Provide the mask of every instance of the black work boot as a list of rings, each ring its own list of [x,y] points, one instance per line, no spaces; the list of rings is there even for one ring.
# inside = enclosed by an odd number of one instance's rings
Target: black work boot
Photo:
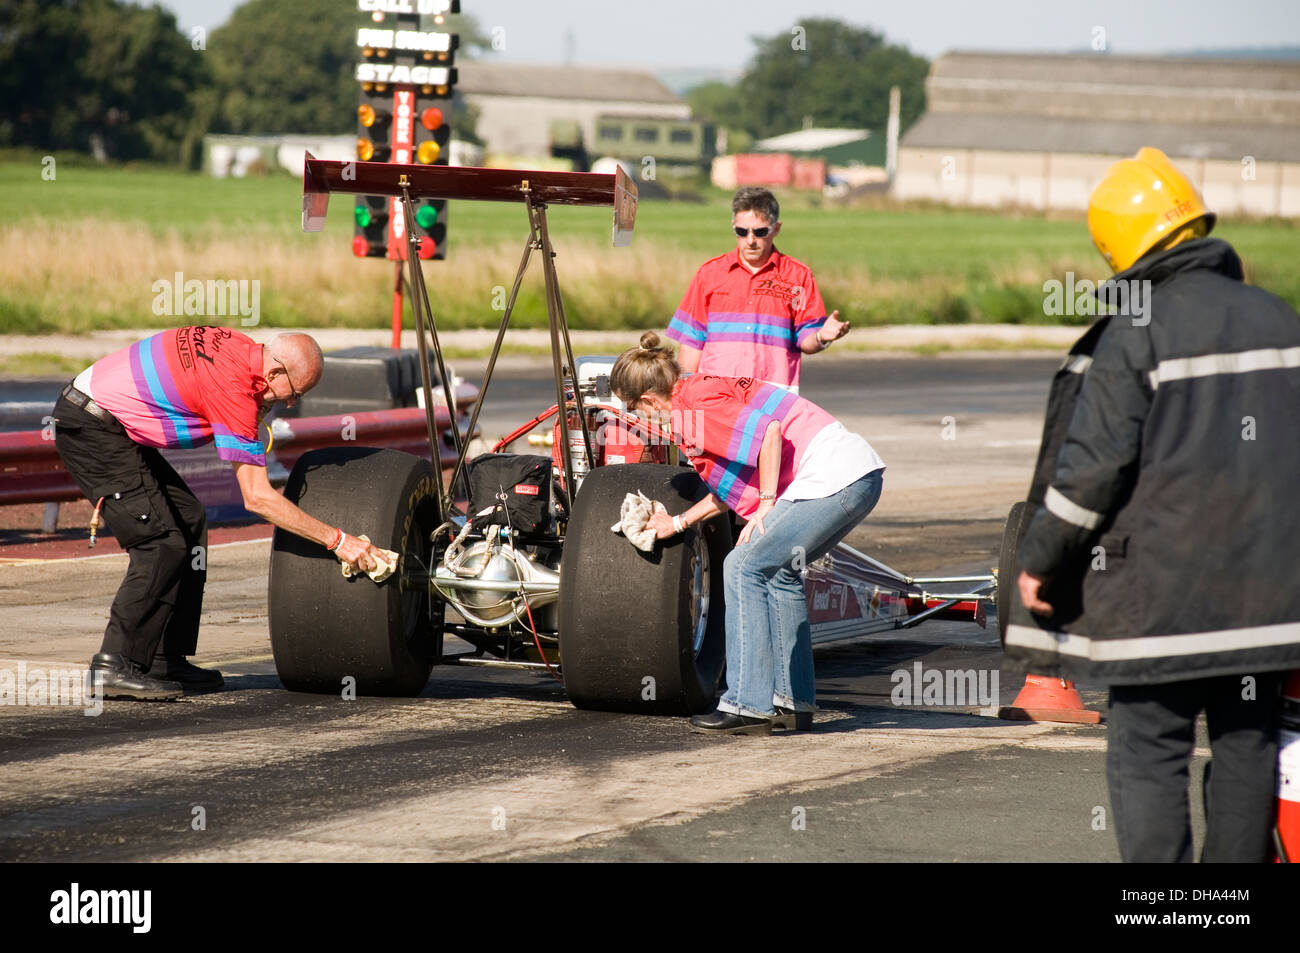
[[[716,710],[711,713],[693,716],[690,720],[690,728],[694,731],[718,735],[729,734],[760,735],[770,735],[773,727],[771,719],[765,717],[747,716]]]
[[[779,705],[775,707],[776,715],[773,719],[773,726],[789,730],[808,731],[813,729],[813,712],[807,711],[796,711]]]
[[[169,682],[179,683],[187,695],[207,693],[221,690],[224,686],[223,676],[218,670],[201,668],[192,664],[184,657],[173,657],[155,656],[148,674],[155,678],[164,678]]]
[[[182,686],[177,682],[157,679],[145,673],[144,668],[125,656],[99,652],[91,658],[90,668],[93,679],[102,673],[102,698],[113,700],[170,701],[180,698],[183,694]]]

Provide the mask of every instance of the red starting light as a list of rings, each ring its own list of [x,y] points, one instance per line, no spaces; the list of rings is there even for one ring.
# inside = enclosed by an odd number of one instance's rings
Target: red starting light
[[[418,239],[418,255],[420,259],[432,259],[436,253],[436,244],[433,239],[427,236],[423,236]]]
[[[356,257],[366,257],[369,250],[369,242],[365,236],[361,235],[355,235],[352,241],[352,249]]]
[[[432,131],[436,130],[442,125],[443,119],[443,115],[440,109],[436,107],[428,107],[421,114],[421,123],[427,130]]]

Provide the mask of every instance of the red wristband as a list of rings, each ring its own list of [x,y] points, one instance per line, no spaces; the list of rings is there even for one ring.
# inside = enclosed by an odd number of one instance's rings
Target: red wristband
[[[333,541],[327,548],[328,551],[335,552],[341,545],[345,534],[338,528],[336,537]]]

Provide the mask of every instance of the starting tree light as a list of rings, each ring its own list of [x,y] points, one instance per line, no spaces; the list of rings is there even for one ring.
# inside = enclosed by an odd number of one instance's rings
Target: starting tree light
[[[454,59],[459,37],[448,34],[448,40],[442,49],[420,51],[419,58],[420,63],[447,69],[446,84],[422,84],[416,87],[414,135],[416,147],[415,160],[418,164],[444,166],[449,164],[451,130],[450,123],[452,89],[456,76]],[[447,247],[447,201],[442,199],[421,202],[414,215],[423,246],[425,238],[432,247],[434,259],[445,259]]]
[[[460,13],[460,0],[357,0],[358,10],[367,16],[356,37],[359,59],[355,73],[359,84],[357,160],[401,164],[447,165],[450,151],[450,118],[453,89],[457,78],[454,60],[458,36],[436,30],[447,14]],[[396,198],[358,195],[352,250],[360,257],[382,257],[404,260],[409,250],[406,226]],[[415,215],[419,258],[443,259],[446,255],[447,219],[446,200],[420,202]]]
[[[384,196],[359,195],[354,210],[354,223],[353,252],[359,257],[386,257],[388,244],[387,239],[389,213],[389,200]]]

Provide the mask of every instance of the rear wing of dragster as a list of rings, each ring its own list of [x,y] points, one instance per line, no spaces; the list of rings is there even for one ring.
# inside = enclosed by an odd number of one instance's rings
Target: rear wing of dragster
[[[614,174],[513,170],[407,164],[320,160],[306,153],[303,182],[303,231],[316,232],[323,228],[330,192],[400,197],[406,193],[413,199],[446,199],[484,201],[525,202],[529,195],[533,203],[588,206],[613,205],[613,244],[618,247],[631,244],[638,199],[637,185],[620,166]]]
[[[557,408],[565,408],[571,399],[576,405],[587,470],[593,468],[592,443],[580,389],[566,378],[576,368],[556,272],[546,213],[547,205],[613,206],[612,244],[630,246],[635,221],[638,194],[636,185],[620,166],[614,174],[532,171],[370,162],[319,160],[307,152],[304,164],[302,211],[304,232],[322,231],[331,192],[400,197],[408,247],[407,262],[421,368],[430,453],[437,460],[438,446],[435,431],[426,330],[430,335],[447,406],[455,416],[455,399],[445,365],[416,247],[417,237],[413,204],[418,199],[520,202],[527,208],[529,233],[467,432],[474,433],[527,266],[534,251],[540,252],[545,284]],[[446,519],[453,506],[453,493],[465,464],[467,445],[455,427],[450,430],[456,445],[457,461],[448,484],[439,488],[439,522]],[[568,413],[558,414],[563,448],[567,448],[566,471],[574,473]]]

